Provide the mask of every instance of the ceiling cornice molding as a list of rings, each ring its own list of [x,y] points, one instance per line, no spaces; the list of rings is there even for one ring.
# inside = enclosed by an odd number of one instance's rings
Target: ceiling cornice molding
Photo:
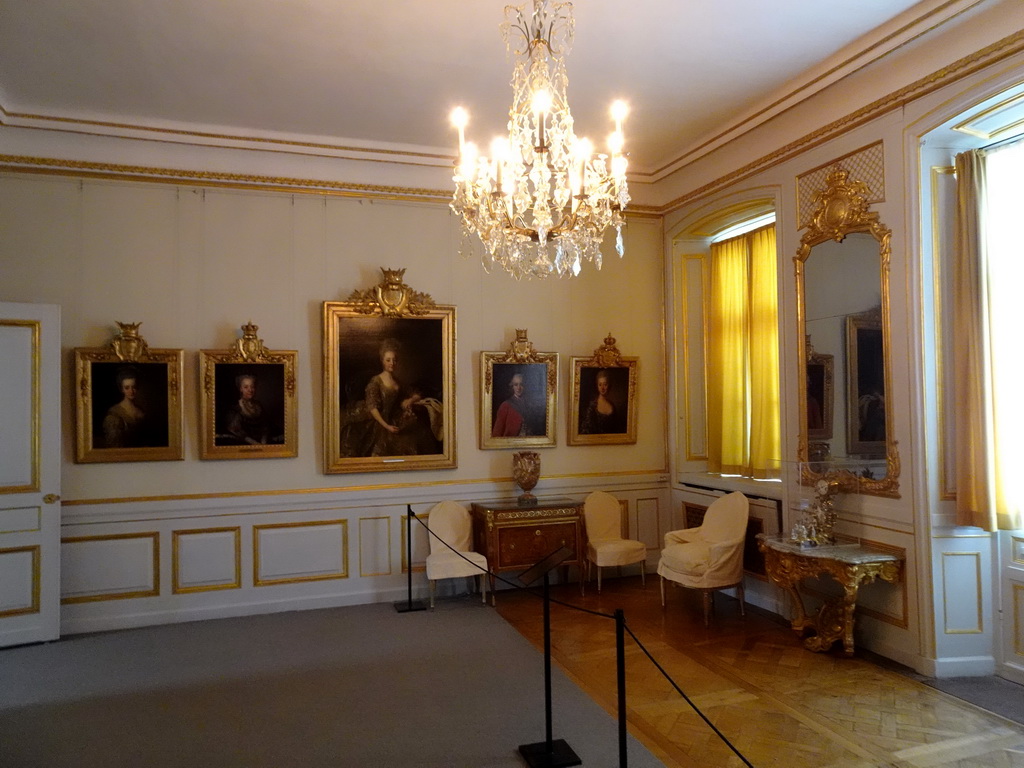
[[[695,200],[755,175],[882,116],[904,107],[911,102],[983,69],[1024,51],[1024,30],[1020,30],[988,46],[871,103],[729,173],[675,198],[656,209],[663,215],[673,213]]]
[[[919,12],[908,21],[906,13],[851,44],[775,93],[769,95],[756,106],[715,132],[700,139],[671,160],[651,171],[636,173],[654,182],[668,177],[705,155],[731,142],[847,77],[934,31],[950,21],[984,2],[986,0],[936,0],[936,4]]]

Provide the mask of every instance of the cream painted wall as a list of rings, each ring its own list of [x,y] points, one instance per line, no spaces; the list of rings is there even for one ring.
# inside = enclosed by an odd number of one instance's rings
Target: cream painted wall
[[[458,256],[459,233],[454,218],[444,206],[312,195],[20,175],[0,176],[0,258],[3,300],[61,304],[66,381],[71,379],[72,348],[106,346],[115,330],[114,321],[142,321],[140,332],[152,347],[185,349],[183,461],[74,465],[74,414],[70,384],[65,386],[63,496],[66,501],[159,496],[491,480],[510,477],[510,452],[478,449],[479,352],[506,350],[517,328],[527,328],[537,350],[561,353],[556,448],[542,450],[542,475],[572,476],[599,473],[660,473],[666,467],[661,226],[656,219],[632,219],[625,230],[627,257],[607,256],[601,273],[588,268],[575,281],[517,282],[503,273],[486,275],[478,263]],[[457,309],[457,469],[353,475],[322,474],[321,303],[379,283],[381,267],[406,267],[406,283]],[[198,349],[227,349],[250,319],[269,348],[298,350],[299,457],[292,459],[198,461]],[[566,442],[571,356],[589,356],[610,331],[623,354],[640,357],[638,443],[630,446],[567,447]]]

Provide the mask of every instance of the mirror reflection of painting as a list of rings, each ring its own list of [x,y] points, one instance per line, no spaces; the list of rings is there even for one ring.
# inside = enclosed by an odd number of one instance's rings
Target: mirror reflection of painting
[[[856,367],[857,383],[856,395],[857,399],[858,425],[857,434],[859,442],[866,443],[885,441],[886,435],[884,374],[882,333],[880,328],[857,328],[856,333],[856,347],[857,363]]]
[[[513,437],[544,436],[546,432],[547,375],[548,367],[547,363],[497,363],[492,366],[493,385],[491,437]]]
[[[278,445],[285,443],[284,364],[253,364],[217,363],[215,370],[215,446]]]
[[[93,446],[102,448],[169,447],[167,390],[168,380],[167,365],[163,363],[98,362],[92,364],[92,418]]]
[[[625,367],[602,368],[592,367],[582,367],[580,371],[580,392],[578,423],[578,434],[583,435],[608,434],[624,434],[627,430],[627,402],[630,370]]]
[[[342,327],[345,334],[339,344],[340,456],[344,458],[428,455],[443,452],[444,427],[443,416],[442,321],[426,319],[412,320],[380,318],[348,318]]]

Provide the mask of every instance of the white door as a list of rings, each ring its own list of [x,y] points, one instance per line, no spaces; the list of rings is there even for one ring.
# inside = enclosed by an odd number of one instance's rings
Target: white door
[[[0,647],[55,639],[59,636],[60,432],[60,311],[58,306],[0,302]]]
[[[1024,530],[999,531],[1000,565],[1001,576],[1000,581],[1000,600],[1001,630],[1002,639],[1000,675],[1015,682],[1024,684]]]

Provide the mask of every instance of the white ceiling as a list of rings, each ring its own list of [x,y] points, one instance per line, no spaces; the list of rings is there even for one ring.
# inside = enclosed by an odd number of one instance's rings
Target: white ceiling
[[[510,101],[510,67],[499,30],[506,0],[31,0],[0,0],[0,118],[5,124],[73,128],[101,123],[108,134],[143,128],[266,139],[317,141],[333,144],[452,154],[455,137],[446,120],[451,107],[463,103],[472,115],[469,136],[484,144],[503,127]],[[579,134],[602,138],[609,130],[607,107],[614,98],[625,97],[633,109],[625,127],[633,170],[661,171],[711,137],[774,111],[912,38],[952,14],[949,6],[976,4],[965,0],[857,0],[843,3],[814,0],[576,0],[576,39],[567,60],[570,102]]]

